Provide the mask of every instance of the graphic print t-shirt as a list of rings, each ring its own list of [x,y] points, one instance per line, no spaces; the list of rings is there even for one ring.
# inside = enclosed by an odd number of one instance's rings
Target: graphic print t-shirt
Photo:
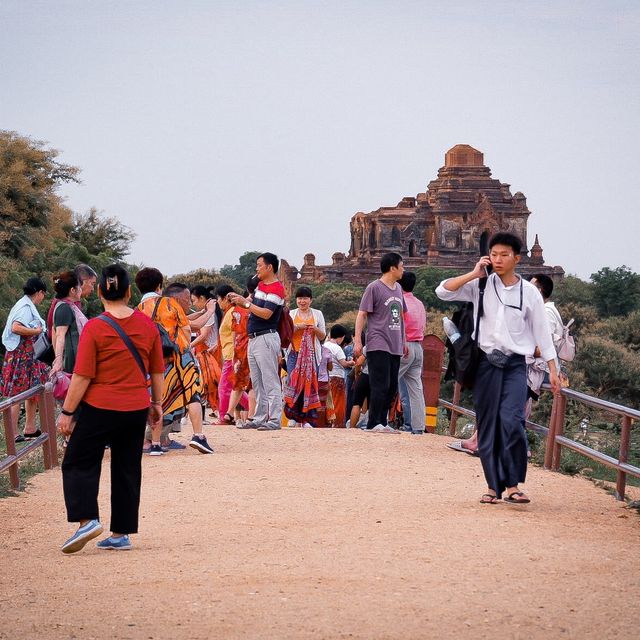
[[[376,280],[368,285],[363,295],[359,309],[368,313],[367,322],[366,344],[368,351],[384,351],[394,355],[403,355],[403,315],[407,310],[401,286],[397,283],[391,289],[380,280]]]

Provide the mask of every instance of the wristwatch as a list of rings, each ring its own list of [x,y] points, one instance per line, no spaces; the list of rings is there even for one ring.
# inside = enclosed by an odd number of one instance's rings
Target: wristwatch
[[[251,302],[247,301],[244,305],[245,308],[248,309],[250,308],[251,304]]]

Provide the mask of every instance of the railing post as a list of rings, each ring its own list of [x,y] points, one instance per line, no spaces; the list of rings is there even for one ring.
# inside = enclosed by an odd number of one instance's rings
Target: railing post
[[[545,445],[544,468],[546,469],[550,469],[552,465],[553,453],[553,448],[555,444],[556,426],[556,421],[560,396],[554,394],[553,398],[551,414],[549,421],[548,431]]]
[[[628,462],[628,456],[630,440],[631,420],[630,416],[624,416],[622,422],[621,439],[619,453],[619,460],[622,464]],[[619,500],[625,500],[626,478],[626,473],[619,469],[617,473],[616,492],[616,498]]]
[[[441,372],[443,363],[445,346],[441,339],[433,334],[430,334],[425,336],[422,342],[423,356],[423,367],[422,372],[423,394],[425,402],[425,410],[424,423],[427,431],[431,433],[435,433],[437,422],[438,399],[440,394]],[[416,418],[412,417],[412,423]]]
[[[451,417],[449,429],[451,436],[455,436],[457,427],[457,421],[460,414],[456,411],[452,409],[451,412]],[[455,381],[452,402],[452,404],[458,406],[460,402],[461,390],[461,384]]]
[[[55,419],[55,401],[53,395],[53,383],[46,383],[44,392],[41,397],[41,412],[44,408],[43,416],[45,423],[45,429],[49,436],[49,438],[45,446],[48,451],[50,462],[52,467],[58,466],[58,452]]]
[[[557,443],[556,436],[562,436],[564,432],[565,416],[567,400],[563,393],[560,394],[556,418],[556,422],[553,451],[553,459],[551,467],[553,471],[558,471],[560,466],[561,454],[561,445]]]
[[[17,424],[13,425],[13,407],[9,407],[3,411],[3,419],[7,452],[8,456],[16,456],[16,451],[15,439],[17,432]],[[10,484],[14,490],[19,490],[20,486],[19,470],[17,461],[9,467]]]

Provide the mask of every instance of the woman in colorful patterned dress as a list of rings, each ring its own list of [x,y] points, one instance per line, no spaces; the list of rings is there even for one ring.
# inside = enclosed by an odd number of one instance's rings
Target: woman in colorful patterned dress
[[[23,288],[24,295],[10,310],[2,336],[2,342],[6,349],[2,370],[0,394],[5,397],[11,397],[28,390],[34,386],[46,383],[48,376],[48,367],[43,363],[35,359],[34,344],[37,337],[45,330],[46,325],[36,308],[44,299],[47,288],[45,284],[40,278],[32,277],[25,284]],[[21,442],[26,439],[38,437],[41,433],[35,423],[37,400],[32,399],[25,402],[26,416],[24,435],[18,434],[15,442]],[[20,412],[20,405],[14,405],[11,410],[14,424],[16,429]]]

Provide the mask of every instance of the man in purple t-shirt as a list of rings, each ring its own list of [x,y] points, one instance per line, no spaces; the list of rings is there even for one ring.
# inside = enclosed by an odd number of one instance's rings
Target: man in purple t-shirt
[[[359,356],[362,351],[361,337],[366,323],[367,358],[370,384],[370,400],[367,429],[376,432],[385,432],[392,433],[396,431],[387,424],[387,415],[397,392],[400,360],[406,349],[405,329],[403,315],[407,310],[401,286],[397,283],[402,277],[404,270],[402,258],[399,254],[391,252],[382,256],[380,264],[382,277],[368,285],[362,298],[356,320],[354,344],[354,356]]]

